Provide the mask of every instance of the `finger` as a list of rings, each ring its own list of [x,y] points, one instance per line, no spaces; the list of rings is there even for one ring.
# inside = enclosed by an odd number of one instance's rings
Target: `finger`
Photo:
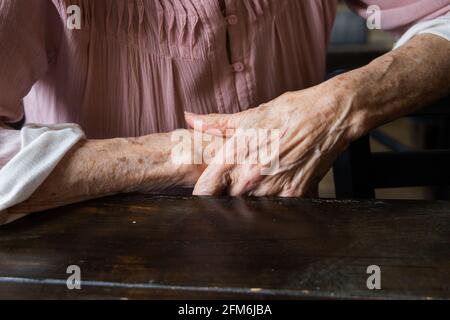
[[[290,197],[313,198],[318,198],[318,191],[320,180],[314,173],[315,168],[311,169],[306,171],[308,172],[304,174],[304,170],[297,170],[290,183],[285,185],[283,189],[278,196],[282,197]]]
[[[276,196],[281,192],[280,188],[279,177],[273,176],[267,177],[269,176],[263,176],[264,181],[260,183],[253,189],[249,192],[249,195],[256,197],[267,197]]]
[[[210,196],[221,195],[226,188],[231,184],[231,173],[235,166],[235,160],[236,150],[235,145],[231,139],[230,139],[218,154],[217,154],[198,180],[194,189],[194,195],[203,196]]]
[[[211,164],[207,168],[203,173],[197,182],[193,191],[193,195],[200,196],[217,196],[221,195],[228,186],[230,182],[229,176],[229,172],[232,168],[228,165]]]
[[[218,135],[228,137],[233,136],[235,129],[239,127],[240,120],[242,117],[242,113],[232,114],[217,114],[201,115],[185,112],[185,117],[186,121],[190,127],[197,131],[206,132],[212,135]]]
[[[301,187],[299,187],[296,189],[290,189],[281,191],[278,195],[279,197],[288,198],[308,198],[306,199],[318,198],[319,195],[318,186],[313,186],[315,187],[310,187],[309,189],[305,189]]]
[[[259,166],[254,165],[252,166],[240,166],[238,170],[235,169],[231,174],[236,176],[231,178],[232,182],[229,188],[229,195],[234,197],[246,195],[252,190],[256,188],[263,179],[263,177],[260,172],[261,170]]]

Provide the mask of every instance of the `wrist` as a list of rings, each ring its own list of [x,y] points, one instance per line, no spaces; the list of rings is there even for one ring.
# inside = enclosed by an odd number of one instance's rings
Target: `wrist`
[[[334,106],[334,113],[341,122],[340,126],[345,130],[345,137],[349,144],[367,134],[378,125],[377,119],[376,115],[371,114],[371,103],[373,102],[368,99],[370,96],[368,79],[364,79],[367,71],[362,68],[357,70],[339,75],[322,84],[323,93],[322,96],[326,96],[331,94]]]
[[[154,186],[157,181],[157,189],[162,189],[178,187],[182,187],[189,188],[193,187],[207,166],[207,162],[212,159],[213,155],[223,146],[224,140],[222,137],[216,137],[184,129],[180,129],[169,133],[155,134],[136,139],[134,144],[138,145],[137,141],[141,143],[144,150],[149,153],[147,157],[148,161],[145,164],[147,181]]]
[[[165,133],[161,134],[152,134],[147,136],[136,138],[123,139],[123,143],[129,157],[127,162],[128,182],[129,186],[122,192],[142,192],[161,191],[169,188],[193,186],[192,177],[194,169],[192,166],[176,163],[172,158],[172,152],[176,142],[172,141],[171,133]]]

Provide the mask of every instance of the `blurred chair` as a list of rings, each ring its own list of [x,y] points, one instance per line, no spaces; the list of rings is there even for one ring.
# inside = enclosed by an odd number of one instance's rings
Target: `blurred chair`
[[[331,46],[348,45],[362,44],[366,44],[368,39],[368,30],[366,26],[366,21],[362,18],[349,10],[345,7],[340,7],[337,12],[334,24],[331,35],[330,44]]]
[[[377,130],[351,144],[347,151],[342,154],[335,163],[334,168],[335,189],[337,198],[375,198],[375,189],[423,186],[432,186],[437,187],[436,198],[447,199],[450,182],[450,96],[436,103],[431,106],[409,116],[414,121],[421,121],[425,119],[436,119],[440,125],[434,128],[431,140],[435,146],[443,149],[427,150],[416,150],[402,144],[395,139]],[[384,152],[372,153],[370,146],[370,136],[391,150],[391,152]]]

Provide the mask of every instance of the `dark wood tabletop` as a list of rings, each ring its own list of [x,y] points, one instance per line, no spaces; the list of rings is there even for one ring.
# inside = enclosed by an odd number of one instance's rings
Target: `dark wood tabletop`
[[[383,298],[428,299],[450,298],[450,202],[395,201],[344,201],[322,200],[198,198],[192,197],[127,195],[106,198],[32,215],[24,219],[0,228],[0,299],[75,299],[90,298],[135,299],[195,299],[326,298]],[[80,266],[82,285],[81,290],[67,290],[66,281],[69,276],[66,272],[69,265]],[[367,290],[367,266],[378,265],[381,271],[381,290]]]

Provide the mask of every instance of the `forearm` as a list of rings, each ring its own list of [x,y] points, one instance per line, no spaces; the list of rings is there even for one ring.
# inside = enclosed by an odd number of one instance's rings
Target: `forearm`
[[[351,132],[350,136],[354,139],[360,137],[376,127],[417,110],[450,93],[450,42],[434,35],[424,34],[414,38],[405,45],[375,60],[367,66],[339,76],[323,84],[328,88],[334,88],[333,92],[337,92],[343,102],[342,108],[350,108],[348,123]]]
[[[25,202],[8,210],[8,213],[29,213],[57,207],[103,196],[129,192],[143,192],[163,190],[174,186],[192,186],[201,173],[201,168],[188,165],[175,165],[170,157],[172,142],[169,134],[158,134],[139,138],[83,141],[67,154],[36,192]]]

